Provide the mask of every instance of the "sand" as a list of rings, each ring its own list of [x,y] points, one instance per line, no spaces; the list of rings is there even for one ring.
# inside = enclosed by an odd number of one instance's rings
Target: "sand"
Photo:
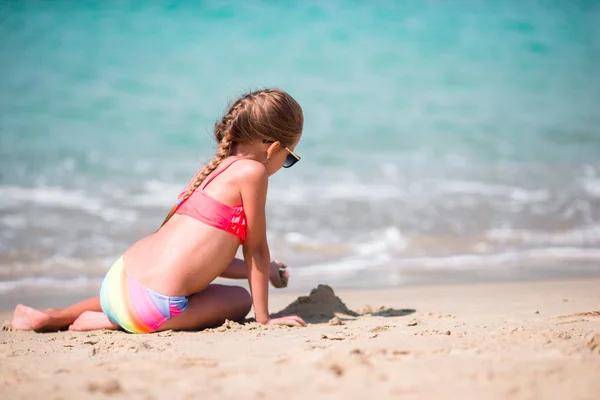
[[[62,332],[49,334],[0,331],[0,399],[32,398],[61,399],[83,398],[140,399],[231,399],[235,398],[268,399],[342,398],[347,399],[379,398],[430,399],[600,399],[600,279],[583,280],[457,285],[335,292],[329,286],[320,286],[307,295],[273,294],[270,309],[297,312],[311,322],[307,328],[267,327],[251,322],[244,324],[229,322],[218,328],[192,333],[171,331],[148,335],[136,335],[106,331],[83,333]],[[11,313],[4,313],[1,320],[8,320]]]

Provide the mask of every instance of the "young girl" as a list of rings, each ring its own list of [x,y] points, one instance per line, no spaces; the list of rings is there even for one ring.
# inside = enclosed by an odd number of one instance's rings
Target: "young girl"
[[[122,329],[132,333],[146,333],[164,330],[195,330],[218,325],[226,321],[244,319],[253,304],[256,321],[260,323],[299,326],[307,325],[300,317],[294,315],[271,317],[268,310],[268,280],[276,287],[286,286],[287,274],[278,275],[278,263],[271,263],[266,234],[265,206],[268,178],[282,167],[289,168],[301,159],[293,151],[301,137],[303,126],[303,113],[298,103],[286,92],[275,88],[248,93],[238,99],[215,125],[214,133],[219,144],[214,158],[194,176],[157,232],[136,242],[113,265],[104,278],[99,296],[61,310],[52,309],[41,311],[20,305],[15,310],[12,325],[14,329],[46,331],[69,327],[73,330]],[[251,296],[244,288],[210,284],[218,276],[249,279]],[[241,244],[243,248],[244,261],[233,258]]]

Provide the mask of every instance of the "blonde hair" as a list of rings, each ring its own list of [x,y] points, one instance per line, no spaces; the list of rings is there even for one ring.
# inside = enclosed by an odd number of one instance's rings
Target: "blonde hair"
[[[219,145],[213,157],[190,182],[179,200],[178,204],[173,207],[161,226],[165,224],[174,214],[181,203],[185,201],[220,164],[223,160],[231,155],[236,143],[251,143],[257,140],[279,141],[283,146],[291,146],[296,138],[302,133],[303,125],[303,113],[301,108],[294,98],[284,91],[279,89],[266,89],[247,93],[236,100],[228,109],[221,119],[216,122],[214,128],[214,136]]]

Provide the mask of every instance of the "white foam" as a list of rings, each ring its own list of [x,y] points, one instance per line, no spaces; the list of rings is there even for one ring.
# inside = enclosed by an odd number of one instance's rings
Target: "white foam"
[[[598,178],[593,178],[589,177],[587,178],[582,180],[582,186],[585,191],[591,196],[596,198],[600,198],[600,179]]]
[[[295,232],[289,232],[284,235],[285,241],[290,244],[295,245],[314,247],[318,247],[322,246],[322,243],[314,238],[309,237],[305,235]]]
[[[157,207],[166,208],[175,204],[179,195],[184,188],[180,185],[164,182],[157,180],[151,180],[144,182],[144,192],[128,197],[128,202],[133,205],[144,207]]]
[[[367,183],[351,178],[345,179],[339,179],[332,181],[311,182],[306,185],[299,183],[286,187],[272,186],[269,190],[269,198],[274,202],[297,206],[302,205],[320,203],[329,203],[342,200],[349,201],[366,201],[373,202],[387,200],[399,199],[404,192],[398,185],[392,184],[381,184]]]
[[[119,209],[107,207],[104,202],[97,198],[92,197],[86,192],[79,190],[73,190],[56,187],[41,187],[29,188],[6,185],[0,186],[0,209],[16,207],[20,207],[24,204],[33,204],[47,207],[51,207],[80,210],[99,217],[108,222],[116,222],[129,223],[137,220],[137,213],[129,209]]]
[[[577,245],[600,245],[600,224],[592,226],[569,230],[550,232],[541,231],[521,230],[506,228],[493,229],[487,232],[485,236],[488,240],[498,242],[515,242],[532,245],[568,245],[572,246]]]
[[[378,258],[365,259],[361,258],[345,258],[336,262],[320,263],[294,269],[294,275],[298,275],[299,277],[320,276],[334,276],[338,277],[352,275],[358,272],[363,271],[383,265],[389,260],[385,257],[380,257]]]
[[[0,207],[5,208],[11,206],[19,206],[25,203],[33,203],[48,206],[73,209],[73,208],[96,212],[102,208],[102,203],[98,200],[91,197],[84,192],[79,190],[70,190],[57,187],[41,187],[29,188],[4,185],[0,187]]]
[[[482,255],[468,254],[443,257],[421,257],[402,259],[393,264],[397,266],[415,268],[433,268],[474,269],[485,267],[489,268],[498,267],[502,267],[510,265],[517,267],[555,261],[600,261],[600,249],[592,249],[570,248],[560,247],[562,248],[553,248],[533,249],[515,252],[506,252],[494,254]]]
[[[23,279],[7,281],[0,281],[0,293],[5,293],[13,291],[29,289],[33,288],[35,289],[50,288],[63,291],[64,290],[69,290],[85,288],[87,287],[100,285],[102,279],[94,278],[81,277],[70,279],[61,279],[46,277],[39,277],[33,278],[29,277]]]
[[[445,182],[441,183],[438,187],[443,193],[475,194],[491,196],[501,196],[509,199],[515,202],[522,203],[538,203],[548,200],[550,196],[548,190],[528,190],[524,188],[479,182],[475,181],[458,181]]]
[[[27,219],[22,215],[10,215],[10,214],[0,218],[0,223],[1,223],[13,229],[22,229],[27,227]]]
[[[403,236],[399,229],[395,227],[389,227],[380,232],[373,234],[373,240],[368,242],[355,245],[354,247],[356,254],[361,256],[382,255],[388,257],[387,253],[391,250],[401,251],[407,248],[409,244],[408,239]]]
[[[551,200],[551,192],[549,188],[531,189],[522,187],[467,180],[427,180],[407,181],[401,176],[396,176],[395,167],[391,164],[381,164],[382,174],[385,179],[376,181],[367,179],[360,179],[356,174],[348,173],[341,176],[324,176],[303,181],[287,182],[283,184],[278,182],[270,187],[269,200],[277,203],[294,206],[319,205],[329,205],[333,202],[340,201],[359,201],[373,203],[402,201],[405,205],[416,206],[420,204],[426,205],[441,199],[445,202],[454,201],[456,205],[469,208],[476,207],[484,198],[493,201],[507,202],[509,207],[515,211],[520,211],[522,206],[545,204]],[[595,181],[587,180],[588,191],[593,194],[598,190]],[[446,195],[467,195],[450,199]]]
[[[403,191],[398,187],[394,185],[376,184],[367,184],[360,182],[354,182],[336,183],[322,187],[321,190],[321,197],[328,200],[363,200],[374,201],[392,199],[396,199],[400,197]]]
[[[563,248],[552,248],[534,249],[516,252],[506,252],[494,254],[467,254],[439,257],[418,257],[402,258],[391,260],[385,257],[360,258],[356,257],[344,259],[334,263],[325,263],[313,264],[295,269],[294,274],[303,278],[316,277],[337,277],[341,278],[361,272],[366,272],[370,270],[374,273],[391,272],[390,279],[398,279],[397,273],[402,270],[421,270],[434,269],[459,270],[481,270],[485,268],[518,268],[533,265],[543,268],[544,263],[571,261],[600,261],[600,249]],[[510,274],[510,269],[505,271]],[[383,266],[390,267],[382,269]]]

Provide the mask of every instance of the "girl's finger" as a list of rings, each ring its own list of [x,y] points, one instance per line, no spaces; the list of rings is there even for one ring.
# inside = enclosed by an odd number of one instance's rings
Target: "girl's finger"
[[[296,325],[294,326],[306,326],[306,323],[298,316],[294,315],[289,317],[292,321],[293,320]]]
[[[306,322],[300,317],[299,316],[295,316],[298,322],[303,326],[307,326]]]

